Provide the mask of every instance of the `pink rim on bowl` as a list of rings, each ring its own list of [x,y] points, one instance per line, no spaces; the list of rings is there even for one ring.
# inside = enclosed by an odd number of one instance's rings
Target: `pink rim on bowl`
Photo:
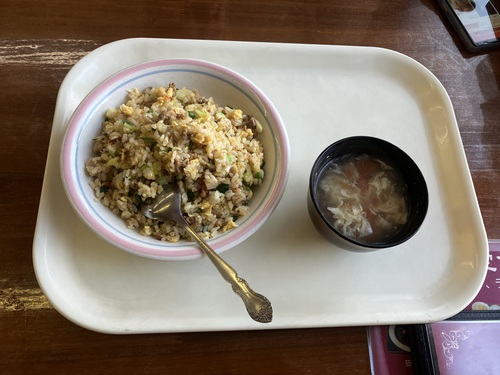
[[[62,148],[61,159],[62,180],[71,204],[76,211],[95,233],[109,242],[131,253],[155,259],[172,260],[184,260],[198,258],[203,254],[193,243],[185,241],[174,243],[158,241],[132,234],[133,230],[122,227],[118,228],[109,223],[95,208],[102,203],[95,201],[92,190],[88,184],[89,180],[84,174],[83,161],[78,159],[79,147],[92,147],[81,135],[90,118],[96,113],[97,107],[118,90],[123,91],[137,80],[160,73],[172,73],[179,72],[210,77],[231,86],[245,96],[260,112],[265,130],[271,132],[276,154],[275,160],[266,160],[266,178],[274,180],[260,205],[246,217],[236,232],[228,231],[209,241],[210,246],[218,252],[222,252],[244,241],[258,229],[275,209],[284,192],[288,176],[289,162],[289,143],[287,134],[281,117],[272,103],[260,89],[242,75],[220,65],[204,61],[191,59],[166,59],[142,63],[125,69],[105,80],[90,92],[76,109],[69,121]]]

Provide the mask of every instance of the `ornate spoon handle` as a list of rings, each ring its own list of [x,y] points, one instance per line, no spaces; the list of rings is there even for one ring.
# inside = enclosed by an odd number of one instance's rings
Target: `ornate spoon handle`
[[[253,291],[245,280],[239,277],[234,269],[227,263],[211,248],[206,244],[190,226],[186,223],[184,218],[182,216],[182,223],[184,228],[197,243],[202,250],[215,266],[224,279],[231,285],[234,292],[239,295],[246,307],[247,311],[252,319],[261,323],[268,323],[272,321],[273,310],[270,301],[264,296]]]

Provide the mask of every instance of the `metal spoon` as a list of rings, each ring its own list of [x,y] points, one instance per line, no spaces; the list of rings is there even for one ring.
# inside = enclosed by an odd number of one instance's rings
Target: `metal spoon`
[[[245,280],[239,277],[234,269],[227,263],[212,249],[207,245],[189,225],[181,213],[180,203],[181,199],[181,194],[176,186],[170,184],[164,187],[164,191],[157,196],[153,204],[142,207],[142,211],[145,216],[152,219],[166,220],[172,220],[185,229],[197,243],[206,256],[210,259],[224,279],[231,285],[234,292],[241,297],[251,318],[260,323],[268,323],[272,321],[272,315],[273,311],[270,301],[264,296],[253,291]]]

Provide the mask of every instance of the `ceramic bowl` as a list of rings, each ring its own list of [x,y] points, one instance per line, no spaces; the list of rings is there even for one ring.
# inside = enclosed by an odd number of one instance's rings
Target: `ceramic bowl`
[[[244,113],[251,114],[262,124],[263,130],[259,137],[265,152],[265,177],[262,184],[254,189],[254,195],[250,201],[248,214],[238,220],[238,226],[209,240],[209,244],[216,252],[220,253],[237,245],[255,233],[265,222],[277,206],[284,192],[287,180],[289,165],[289,143],[287,133],[281,117],[271,100],[251,81],[233,70],[210,62],[191,59],[167,59],[145,62],[125,69],[106,79],[88,94],[75,111],[69,121],[62,146],[61,163],[61,172],[63,184],[70,202],[83,221],[98,235],[117,247],[133,254],[150,258],[164,260],[186,260],[201,257],[201,252],[192,241],[183,240],[173,243],[157,240],[126,228],[124,221],[95,199],[93,191],[89,184],[91,179],[85,172],[84,165],[92,153],[92,141],[100,132],[105,113],[109,108],[117,107],[126,100],[127,90],[135,88],[142,90],[148,87],[165,86],[174,81],[178,88],[185,87],[198,90],[203,97],[212,97],[216,103],[242,109]]]
[[[392,247],[408,241],[418,231],[425,219],[429,203],[427,185],[423,175],[417,165],[410,156],[397,146],[379,138],[363,136],[356,136],[340,140],[327,147],[318,157],[313,165],[310,175],[307,201],[308,211],[311,219],[316,228],[324,237],[337,246],[344,249],[363,252]],[[335,219],[330,210],[320,207],[325,207],[324,199],[319,192],[320,180],[325,177],[323,173],[333,160],[338,165],[338,161],[353,155],[366,155],[371,158],[381,161],[392,168],[402,180],[401,186],[406,193],[401,195],[406,203],[406,221],[391,233],[374,239],[364,236],[354,236],[346,231],[342,225],[334,224]],[[366,215],[367,210],[376,211],[368,207],[363,207],[362,211],[366,217],[381,215],[380,211],[374,214]],[[362,186],[357,176],[353,182],[357,186]],[[361,194],[368,194],[366,188],[360,188]],[[347,174],[350,180],[351,174]],[[342,223],[347,222],[343,218]]]

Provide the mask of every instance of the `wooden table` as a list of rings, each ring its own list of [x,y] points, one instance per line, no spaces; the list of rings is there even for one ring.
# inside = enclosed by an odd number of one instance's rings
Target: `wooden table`
[[[444,85],[452,100],[489,238],[500,238],[499,194],[500,178],[500,52],[474,55],[467,53],[433,1],[375,0],[306,2],[297,0],[239,1],[206,0],[190,1],[128,1],[107,2],[94,0],[0,1],[0,81],[1,125],[4,130],[0,142],[0,371],[4,374],[88,374],[184,374],[370,374],[370,367],[365,327],[233,332],[191,333],[116,336],[95,333],[74,325],[53,309],[40,291],[33,271],[31,251],[46,157],[57,92],[64,76],[79,59],[97,47],[115,40],[138,36],[149,37],[307,43],[386,47],[408,55],[428,67]]]

